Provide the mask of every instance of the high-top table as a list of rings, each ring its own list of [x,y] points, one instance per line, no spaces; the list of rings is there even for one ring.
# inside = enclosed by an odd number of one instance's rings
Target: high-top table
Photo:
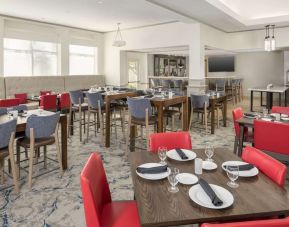
[[[67,169],[68,166],[67,161],[67,116],[61,113],[59,121],[61,128],[61,145],[62,161],[63,169]],[[21,133],[25,132],[27,117],[22,117],[18,116],[16,129],[16,133]],[[0,118],[0,123],[6,122],[9,120],[8,115],[1,115]],[[40,111],[38,110],[29,110],[28,113],[35,114],[36,114]],[[42,110],[42,115],[45,115],[46,111],[47,112],[49,111]]]
[[[279,95],[279,106],[281,106],[281,97],[283,93],[284,95],[284,106],[287,106],[287,94],[289,87],[283,86],[274,86],[269,89],[265,88],[257,88],[259,87],[254,88],[250,88],[248,89],[250,92],[250,111],[253,112],[253,104],[254,92],[258,92],[261,93],[261,104],[262,106],[263,92],[267,93],[266,94],[266,107],[269,111],[270,110],[272,109],[273,101],[273,94],[276,93]]]
[[[149,152],[133,152],[129,155],[134,192],[138,210],[141,226],[172,226],[210,222],[215,222],[232,221],[248,219],[268,218],[276,216],[289,215],[289,193],[285,190],[281,188],[265,175],[260,172],[258,176],[238,179],[239,187],[233,190],[226,185],[229,180],[226,173],[222,170],[221,165],[223,162],[233,160],[240,160],[240,158],[225,148],[216,148],[213,158],[218,167],[215,171],[203,171],[201,177],[209,183],[218,185],[227,189],[233,194],[234,202],[232,206],[225,209],[215,210],[202,207],[192,201],[189,197],[188,192],[191,186],[178,184],[179,192],[175,193],[168,192],[169,183],[167,179],[151,181],[140,178],[136,173],[136,169],[139,165],[150,162],[159,162],[158,154],[153,154]],[[179,168],[181,173],[194,173],[194,161],[180,162],[167,159],[168,165]],[[197,157],[205,158],[204,149],[192,149],[197,153]]]

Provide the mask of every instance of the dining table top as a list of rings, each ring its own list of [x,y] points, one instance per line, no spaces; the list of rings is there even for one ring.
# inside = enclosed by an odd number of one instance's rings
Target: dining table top
[[[253,127],[254,125],[254,121],[255,119],[244,117],[241,118],[235,121],[241,125],[250,126],[248,127]],[[289,124],[289,121],[283,121],[285,120],[275,121],[277,120],[271,122],[280,123]],[[262,120],[262,118],[258,119],[261,120]]]
[[[157,226],[180,225],[209,222],[224,221],[243,220],[247,218],[262,218],[283,215],[289,215],[289,194],[285,189],[281,188],[261,172],[256,177],[238,178],[239,187],[235,189],[230,188],[226,185],[229,180],[226,174],[221,168],[221,164],[226,161],[236,161],[241,159],[226,148],[215,148],[213,159],[218,166],[216,170],[205,171],[199,176],[210,184],[215,184],[225,188],[231,192],[234,198],[234,204],[226,209],[216,210],[203,207],[197,204],[190,199],[188,192],[191,186],[178,184],[179,192],[175,193],[171,193],[167,190],[170,185],[167,179],[152,181],[141,178],[136,173],[136,168],[140,165],[146,163],[155,163],[160,161],[157,154],[150,152],[131,152],[129,156],[134,190],[141,226]],[[189,161],[183,162],[167,159],[168,166],[178,167],[181,173],[194,173],[194,161]],[[204,149],[193,149],[199,158],[205,159]]]

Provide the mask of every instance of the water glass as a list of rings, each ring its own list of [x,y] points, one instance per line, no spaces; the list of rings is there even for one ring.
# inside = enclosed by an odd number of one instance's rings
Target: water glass
[[[161,161],[160,160],[160,164],[164,165],[168,164],[165,162],[167,156],[166,152],[167,154],[167,148],[165,147],[159,147],[158,150],[158,155]]]
[[[200,175],[202,174],[202,168],[203,170],[202,165],[202,159],[200,158],[196,158],[194,162],[195,172],[195,174]]]
[[[263,108],[263,117],[268,117],[268,109],[267,108]]]
[[[212,145],[208,143],[207,143],[205,147],[205,153],[207,157],[206,161],[214,162],[213,161],[213,159],[212,158],[214,154],[214,149]]]
[[[234,188],[238,188],[239,184],[235,182],[238,179],[239,175],[239,167],[237,166],[227,166],[226,170],[227,174],[227,175],[230,180],[227,184],[229,187]]]
[[[174,167],[170,168],[169,169],[170,173],[168,177],[168,180],[171,185],[168,189],[169,192],[174,193],[175,193],[179,191],[178,187],[175,186],[178,184],[178,181],[176,176],[179,174],[179,169]]]

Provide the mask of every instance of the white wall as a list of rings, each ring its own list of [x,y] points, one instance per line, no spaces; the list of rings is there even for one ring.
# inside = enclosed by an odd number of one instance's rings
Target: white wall
[[[59,75],[68,75],[69,71],[69,44],[85,45],[90,46],[94,46],[98,48],[98,56],[97,61],[98,67],[98,72],[94,72],[97,74],[104,74],[104,67],[103,69],[104,62],[104,47],[103,49],[104,41],[104,35],[101,33],[71,28],[61,26],[51,25],[43,23],[3,17],[0,17],[0,76],[3,76],[3,39],[6,38],[24,39],[59,43],[61,47],[59,62]]]

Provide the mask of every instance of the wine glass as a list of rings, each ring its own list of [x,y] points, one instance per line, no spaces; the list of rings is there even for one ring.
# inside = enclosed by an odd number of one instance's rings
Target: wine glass
[[[263,117],[266,117],[264,118],[268,117],[268,109],[267,108],[263,108]]]
[[[179,191],[178,187],[175,186],[178,184],[178,180],[176,176],[179,174],[179,169],[174,167],[173,167],[171,168],[170,169],[170,173],[168,177],[168,180],[171,185],[168,189],[169,192],[174,193],[178,192]]]
[[[214,154],[214,149],[212,145],[208,143],[207,143],[205,147],[205,153],[207,157],[206,161],[214,162],[213,161],[213,159],[212,158]]]
[[[238,188],[239,184],[235,182],[238,179],[239,175],[239,167],[237,166],[227,166],[226,168],[227,176],[228,176],[230,180],[231,181],[227,183],[228,186],[232,188]]]
[[[158,155],[161,161],[160,164],[164,165],[168,164],[165,162],[167,155],[166,156],[167,151],[167,148],[165,147],[159,147],[158,150]]]

